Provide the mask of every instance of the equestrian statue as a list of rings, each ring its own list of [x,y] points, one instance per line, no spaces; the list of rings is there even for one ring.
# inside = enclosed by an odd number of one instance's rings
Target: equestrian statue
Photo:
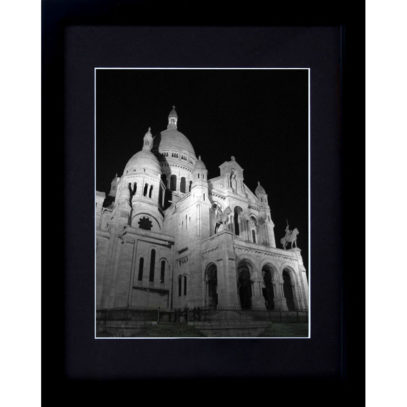
[[[298,229],[296,228],[295,228],[291,231],[289,228],[288,221],[285,230],[285,236],[279,240],[282,245],[284,250],[286,250],[288,242],[289,243],[291,243],[291,247],[289,248],[297,247],[297,237],[299,233]]]

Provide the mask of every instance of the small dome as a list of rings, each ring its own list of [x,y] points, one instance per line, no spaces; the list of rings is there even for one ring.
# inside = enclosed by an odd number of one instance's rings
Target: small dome
[[[258,184],[255,190],[255,194],[258,195],[266,195],[266,191],[264,189],[260,184],[260,182],[258,182]]]
[[[204,163],[201,159],[201,156],[199,156],[198,159],[195,164],[194,169],[195,170],[206,170],[206,167]]]
[[[133,155],[127,164],[124,171],[124,175],[131,171],[141,171],[142,169],[151,170],[155,172],[161,172],[161,168],[158,160],[155,155],[151,152],[146,150],[142,150]]]

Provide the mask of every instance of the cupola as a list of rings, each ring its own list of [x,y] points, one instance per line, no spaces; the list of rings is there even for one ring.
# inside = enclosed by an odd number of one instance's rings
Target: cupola
[[[112,181],[111,180],[111,185],[110,190],[108,196],[115,197],[116,195],[117,189],[119,178],[117,174],[116,172],[116,174]]]
[[[261,185],[259,181],[258,182],[257,186],[255,190],[255,194],[259,200],[263,203],[267,203],[267,195],[265,190]]]
[[[206,167],[203,161],[202,160],[200,154],[198,158],[198,159],[195,164],[194,168],[194,172],[196,170],[206,170]]]
[[[177,129],[177,125],[178,117],[177,113],[175,109],[175,106],[172,106],[172,109],[169,114],[168,119],[168,124],[167,128],[170,129]]]
[[[151,133],[151,127],[149,127],[148,130],[143,139],[143,151],[151,151],[151,150],[153,146],[153,137]]]

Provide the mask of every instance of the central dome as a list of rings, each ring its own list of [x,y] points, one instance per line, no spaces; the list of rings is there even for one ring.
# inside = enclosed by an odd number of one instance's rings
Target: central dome
[[[183,153],[187,153],[191,158],[196,159],[195,152],[193,147],[191,143],[185,135],[177,130],[177,126],[178,116],[175,109],[174,105],[168,117],[168,122],[167,129],[161,132],[161,139],[158,148],[159,152],[162,154],[165,152]]]
[[[161,138],[159,146],[159,152],[162,153],[165,151],[175,151],[180,153],[185,152],[195,157],[194,149],[191,143],[185,135],[175,129],[168,129],[161,132]]]

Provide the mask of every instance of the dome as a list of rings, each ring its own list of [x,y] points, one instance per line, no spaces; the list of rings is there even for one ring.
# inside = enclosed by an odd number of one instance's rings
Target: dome
[[[170,113],[169,112],[167,129],[161,132],[161,138],[158,149],[160,153],[171,151],[177,153],[186,153],[194,159],[196,159],[194,150],[192,145],[186,136],[182,133],[177,130],[178,116],[174,105]]]
[[[194,169],[195,170],[206,170],[206,167],[204,163],[201,159],[201,156],[199,156],[198,159],[195,164]]]
[[[161,132],[161,138],[159,146],[159,152],[161,153],[165,151],[186,152],[194,157],[195,157],[194,149],[191,143],[185,135],[175,129],[168,129]]]
[[[152,152],[144,150],[141,150],[132,156],[125,167],[124,174],[125,176],[129,172],[139,171],[142,169],[150,170],[156,172],[161,172],[161,168],[158,160]]]
[[[258,184],[255,190],[255,194],[258,195],[266,195],[266,191],[264,189],[260,184],[260,182],[258,182]]]

